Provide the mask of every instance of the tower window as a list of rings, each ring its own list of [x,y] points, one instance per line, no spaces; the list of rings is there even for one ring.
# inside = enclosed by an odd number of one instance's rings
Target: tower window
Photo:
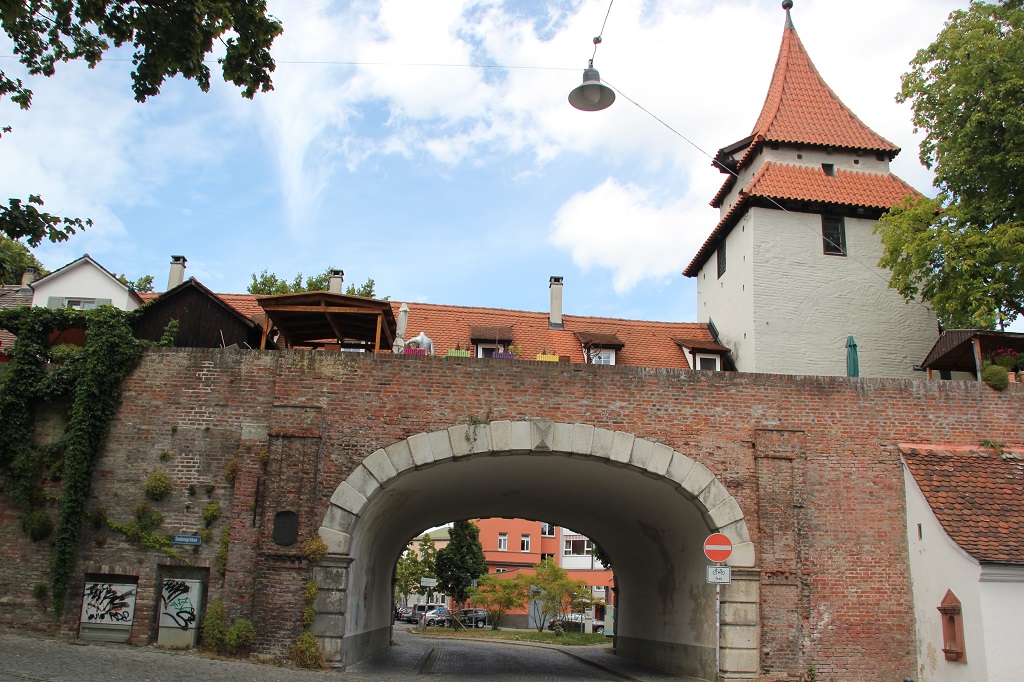
[[[845,236],[845,226],[843,217],[827,216],[822,216],[822,227],[823,253],[827,255],[838,255],[847,256],[847,251]]]
[[[717,252],[717,273],[718,279],[722,277],[726,270],[726,242],[723,240],[718,247]]]
[[[830,163],[822,163],[821,165],[824,172],[826,176],[833,177],[835,176],[835,168],[834,164]]]

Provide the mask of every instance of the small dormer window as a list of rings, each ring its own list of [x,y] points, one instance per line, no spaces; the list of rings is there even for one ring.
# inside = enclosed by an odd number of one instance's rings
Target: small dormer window
[[[826,176],[833,177],[835,176],[835,168],[834,164],[830,163],[822,163],[821,165],[824,172]]]
[[[476,343],[476,349],[477,351],[476,358],[492,358],[495,353],[501,353],[505,352],[505,345],[500,343]]]
[[[695,369],[705,371],[721,371],[721,364],[719,355],[694,353]]]
[[[590,353],[592,360],[592,364],[609,365],[615,365],[615,349],[604,349],[592,349]]]

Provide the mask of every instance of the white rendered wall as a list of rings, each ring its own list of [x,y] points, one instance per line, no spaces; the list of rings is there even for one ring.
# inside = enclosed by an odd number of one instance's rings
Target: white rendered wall
[[[737,223],[726,238],[726,271],[720,279],[717,275],[717,252],[712,254],[697,274],[698,320],[705,323],[711,319],[719,333],[719,341],[732,350],[731,357],[738,371],[755,372],[755,342],[753,324],[753,307],[754,303],[752,246],[753,242],[752,223],[748,215]]]
[[[982,577],[979,585],[981,605],[985,636],[984,644],[988,681],[993,682],[1019,682],[1024,676],[1024,566],[1003,566],[992,568],[985,564],[982,569]]]
[[[50,280],[36,284],[33,288],[33,307],[46,307],[50,297],[97,299],[110,299],[112,305],[123,310],[134,310],[139,306],[130,295],[128,289],[88,261],[83,261],[58,274]]]
[[[952,541],[942,528],[908,469],[904,466],[907,509],[908,544],[916,625],[918,666],[917,682],[984,682],[989,679],[986,673],[986,648],[982,622],[982,605],[978,582],[981,572],[979,564]],[[952,590],[962,605],[966,662],[952,662],[944,659],[941,615],[937,610],[948,589]],[[1021,648],[1018,636],[1017,649]]]
[[[756,338],[756,360],[752,371],[773,373],[846,376],[846,337],[853,335],[858,346],[860,377],[926,378],[912,368],[921,363],[939,335],[934,315],[924,304],[906,303],[898,293],[888,287],[889,272],[876,266],[883,249],[873,230],[874,220],[845,217],[847,256],[823,255],[820,214],[754,208],[749,211],[753,241],[753,333]],[[717,319],[718,312],[708,312]]]

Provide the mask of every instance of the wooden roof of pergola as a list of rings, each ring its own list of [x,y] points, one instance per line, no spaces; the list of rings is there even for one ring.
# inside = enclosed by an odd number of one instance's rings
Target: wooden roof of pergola
[[[267,315],[263,327],[263,347],[269,334],[275,329],[282,335],[277,344],[283,347],[319,347],[327,343],[337,343],[346,348],[359,348],[374,352],[391,349],[396,335],[396,322],[390,302],[356,296],[323,291],[257,297],[257,302]]]

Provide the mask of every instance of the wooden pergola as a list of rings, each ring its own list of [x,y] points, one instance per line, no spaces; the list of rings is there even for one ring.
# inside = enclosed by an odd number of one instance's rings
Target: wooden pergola
[[[390,351],[396,335],[396,321],[389,301],[323,291],[257,297],[257,303],[265,312],[261,348],[266,348],[268,337],[276,331],[280,333],[277,343],[279,347],[336,348],[361,349],[370,352]]]

